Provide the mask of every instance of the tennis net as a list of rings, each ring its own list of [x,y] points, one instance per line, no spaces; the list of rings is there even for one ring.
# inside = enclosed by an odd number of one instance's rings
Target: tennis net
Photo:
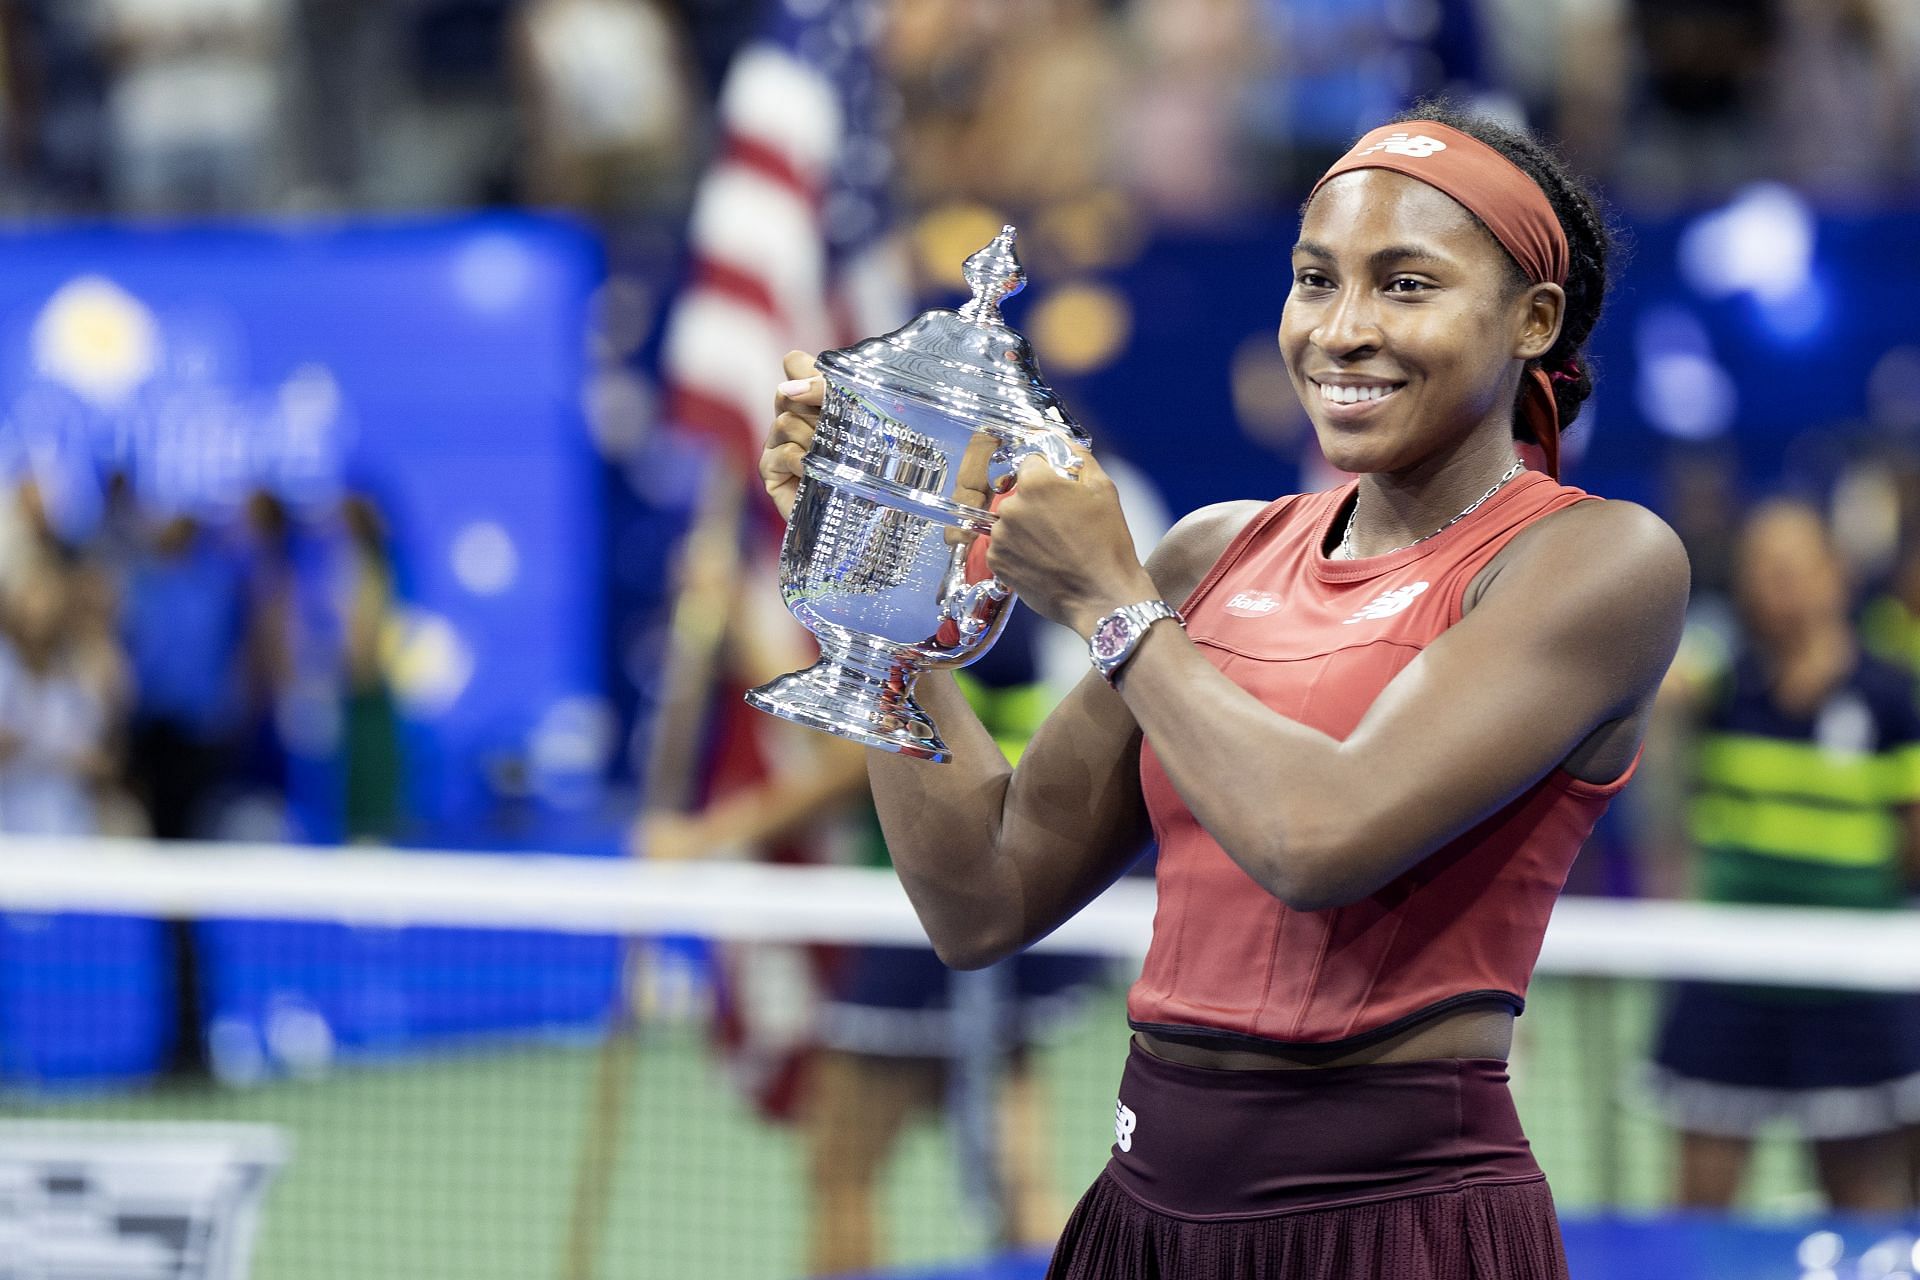
[[[10,838],[0,843],[0,1258],[35,1259],[33,1276],[526,1280],[652,1277],[765,1280],[889,1267],[901,1273],[1036,1246],[1106,1158],[1126,1037],[1123,998],[1151,924],[1152,884],[1128,878],[1038,947],[1033,973],[999,968],[957,978],[938,1017],[901,989],[928,962],[889,948],[922,941],[905,896],[885,871],[590,858]],[[1566,1213],[1659,1207],[1667,1197],[1672,1144],[1634,1087],[1663,985],[1684,978],[1867,991],[1920,991],[1920,924],[1909,916],[1567,899],[1555,917],[1516,1050],[1515,1089],[1536,1150]],[[1764,1147],[1748,1208],[1777,1217],[1815,1206],[1807,1175],[1783,1143]]]

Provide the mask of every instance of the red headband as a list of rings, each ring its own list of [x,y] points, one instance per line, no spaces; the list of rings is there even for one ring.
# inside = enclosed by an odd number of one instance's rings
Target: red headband
[[[1450,196],[1475,216],[1505,248],[1531,282],[1566,283],[1571,255],[1566,235],[1544,192],[1532,178],[1492,147],[1456,129],[1433,121],[1410,121],[1378,127],[1364,136],[1318,180],[1308,201],[1332,178],[1356,169],[1379,168],[1409,176]],[[1520,404],[1522,419],[1540,445],[1539,469],[1559,478],[1559,423],[1551,376],[1537,365],[1528,376]]]

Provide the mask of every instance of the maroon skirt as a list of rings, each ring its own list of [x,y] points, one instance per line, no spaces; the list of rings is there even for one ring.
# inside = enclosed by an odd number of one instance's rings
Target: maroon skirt
[[[1121,1083],[1112,1160],[1072,1213],[1047,1275],[1054,1280],[1568,1280],[1551,1193],[1519,1126],[1503,1061],[1454,1059],[1304,1070],[1218,1070],[1177,1064],[1154,1056],[1134,1044]]]

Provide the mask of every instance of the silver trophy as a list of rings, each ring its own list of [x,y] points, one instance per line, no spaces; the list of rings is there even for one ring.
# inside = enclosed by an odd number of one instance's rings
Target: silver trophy
[[[985,567],[986,544],[995,524],[994,499],[1011,489],[1015,471],[1028,457],[1039,456],[1066,476],[1079,469],[1072,446],[1089,440],[1042,379],[1028,342],[1003,323],[998,305],[1026,283],[1009,226],[964,264],[973,298],[958,310],[931,309],[892,333],[818,356],[826,387],[822,410],[783,543],[780,563],[783,600],[821,645],[820,662],[749,691],[747,702],[773,715],[880,748],[941,763],[951,752],[912,695],[916,680],[926,670],[961,667],[979,658],[996,639],[1014,597]]]

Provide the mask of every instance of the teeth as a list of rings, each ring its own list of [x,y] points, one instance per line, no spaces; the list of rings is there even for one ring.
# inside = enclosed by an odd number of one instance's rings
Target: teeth
[[[1330,384],[1318,384],[1322,397],[1331,403],[1342,404],[1351,404],[1382,399],[1394,392],[1398,388],[1385,385],[1351,386],[1342,386]]]

